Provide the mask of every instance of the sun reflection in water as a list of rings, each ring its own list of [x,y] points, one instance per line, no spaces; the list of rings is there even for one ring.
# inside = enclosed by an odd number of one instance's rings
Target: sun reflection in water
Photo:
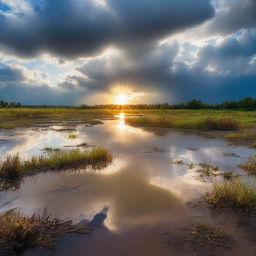
[[[150,133],[143,130],[142,129],[133,127],[127,124],[126,125],[125,119],[128,118],[125,113],[122,112],[118,114],[118,122],[116,126],[116,134],[119,138],[119,140],[125,141],[127,142],[133,140],[133,136],[136,135],[134,136],[140,135],[140,137],[150,137],[151,135]]]
[[[117,127],[118,127],[120,131],[124,131],[126,129],[125,118],[125,113],[120,113],[119,116],[119,121]]]

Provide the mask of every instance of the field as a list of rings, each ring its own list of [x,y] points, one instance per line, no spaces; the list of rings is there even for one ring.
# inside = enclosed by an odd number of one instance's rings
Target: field
[[[102,248],[98,246],[104,239],[112,249],[119,243],[127,251],[131,246],[131,241],[141,244],[146,243],[146,255],[152,255],[151,250],[160,255],[177,255],[184,250],[184,255],[206,255],[205,251],[213,251],[213,255],[231,255],[238,249],[247,250],[251,245],[254,235],[249,233],[250,215],[256,208],[255,175],[256,111],[198,110],[148,109],[87,109],[72,107],[37,107],[25,108],[0,108],[0,193],[0,223],[3,227],[0,237],[0,255],[16,254],[35,249],[52,250],[66,249],[68,255],[72,255],[74,249],[86,255],[88,245],[96,252]],[[74,244],[70,233],[89,234],[81,236]],[[244,224],[236,233],[239,218],[243,218]],[[215,210],[221,217],[212,218],[207,212],[215,214]],[[68,246],[62,244],[64,235]],[[41,213],[47,210],[50,216]],[[246,234],[247,240],[240,238]],[[221,219],[227,220],[224,224]]]
[[[256,127],[256,111],[218,110],[171,110],[162,109],[164,110],[154,109],[141,110],[127,109],[123,110],[119,108],[115,109],[87,109],[67,107],[68,108],[62,107],[61,108],[55,107],[35,108],[0,108],[0,128],[9,128],[32,125],[46,119],[53,120],[79,120],[94,124],[96,118],[111,117],[122,112],[127,114],[142,115],[144,116],[128,120],[129,124],[148,127],[176,128],[187,129],[195,128],[196,129],[207,128],[200,124],[206,119],[217,120],[224,118],[229,119],[237,123],[238,127],[242,129],[250,129]]]

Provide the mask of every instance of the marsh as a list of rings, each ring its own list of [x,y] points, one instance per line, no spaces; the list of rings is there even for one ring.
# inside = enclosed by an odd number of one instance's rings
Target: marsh
[[[18,128],[0,131],[1,146],[0,151],[2,161],[8,155],[19,154],[20,159],[26,160],[33,156],[41,156],[49,153],[46,148],[65,150],[70,147],[74,148],[84,143],[90,148],[100,145],[108,149],[114,155],[111,163],[99,169],[88,167],[62,172],[44,172],[23,178],[17,187],[0,192],[0,208],[1,212],[17,208],[23,214],[30,216],[36,213],[42,213],[45,209],[54,217],[62,219],[71,219],[75,223],[93,223],[93,231],[91,235],[79,236],[75,234],[63,235],[57,240],[54,252],[37,249],[26,251],[24,255],[149,255],[190,255],[191,251],[182,251],[163,242],[162,233],[182,229],[194,222],[206,222],[216,227],[220,227],[232,235],[234,242],[229,250],[214,245],[210,254],[202,248],[204,255],[241,255],[241,252],[252,255],[255,248],[253,237],[248,230],[240,225],[237,221],[237,217],[234,213],[225,211],[213,217],[209,210],[198,211],[186,206],[187,202],[199,197],[208,192],[212,191],[214,184],[198,178],[198,166],[218,166],[220,172],[228,172],[232,169],[235,174],[248,182],[253,182],[254,178],[238,167],[250,157],[255,154],[255,150],[244,146],[232,145],[220,138],[213,138],[178,131],[170,130],[160,136],[154,131],[128,125],[126,121],[130,116],[122,113],[109,120],[103,119],[101,124],[89,126],[85,124],[65,121],[60,121],[54,125],[35,127]],[[76,138],[69,138],[71,126],[75,130]],[[180,160],[184,164],[177,164]],[[219,175],[216,179],[223,179]]]

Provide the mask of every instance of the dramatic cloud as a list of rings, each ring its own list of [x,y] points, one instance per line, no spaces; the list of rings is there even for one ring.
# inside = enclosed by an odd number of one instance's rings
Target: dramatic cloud
[[[103,88],[110,91],[114,84],[129,84],[136,87],[138,91],[157,90],[162,93],[162,101],[179,102],[183,100],[189,100],[192,98],[199,98],[208,102],[217,102],[221,100],[225,100],[227,97],[235,99],[247,96],[256,96],[255,84],[256,80],[256,36],[255,29],[244,33],[238,36],[229,36],[219,43],[207,44],[208,39],[201,47],[190,42],[184,42],[180,43],[174,40],[170,40],[158,46],[143,52],[136,56],[131,55],[129,51],[111,51],[97,57],[91,59],[77,69],[77,74],[67,77],[69,88],[73,89],[79,86],[87,89],[88,98],[91,93],[100,92]],[[149,102],[155,100],[152,97]]]
[[[15,68],[11,68],[11,66],[7,66],[2,64],[0,64],[0,83],[13,82],[19,82],[25,79],[20,69]]]
[[[81,91],[75,91],[67,93],[68,92],[53,88],[46,85],[41,85],[36,87],[31,85],[27,86],[21,85],[15,85],[13,84],[8,86],[0,86],[0,94],[2,100],[20,102],[23,104],[32,105],[70,105],[77,104],[81,97]]]
[[[240,29],[245,28],[252,28],[256,26],[256,0],[221,0],[221,7],[217,16],[212,22],[208,28],[212,32],[219,32],[227,34],[232,33]]]
[[[169,35],[178,30],[191,27],[204,21],[213,16],[214,11],[208,0],[196,0],[196,4],[191,4],[191,0],[181,0],[177,1],[163,0],[149,0],[145,1],[129,0],[97,0],[70,0],[54,1],[50,0],[32,1],[22,1],[18,4],[11,4],[12,0],[5,0],[6,5],[10,5],[11,11],[2,11],[0,14],[0,42],[5,49],[24,56],[32,56],[41,52],[50,52],[57,55],[68,57],[72,57],[92,54],[106,46],[116,44],[123,45],[145,43],[151,40],[155,41],[161,37]]]
[[[247,96],[256,96],[256,0],[248,0],[136,0],[2,0],[0,7],[0,99],[14,100],[29,104],[55,104],[112,103],[104,94],[113,94],[117,86],[125,88],[136,98],[137,102],[167,102],[174,103],[197,98],[211,103],[229,99],[237,99]]]

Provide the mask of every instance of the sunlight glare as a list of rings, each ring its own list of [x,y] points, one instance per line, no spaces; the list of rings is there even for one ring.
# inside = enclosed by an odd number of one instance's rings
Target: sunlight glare
[[[128,95],[124,93],[121,93],[117,95],[116,98],[116,104],[120,105],[124,105],[128,103],[129,96]]]
[[[125,123],[125,114],[124,113],[120,113],[119,116],[119,121],[118,126],[117,126],[120,131],[124,131],[126,126]]]

